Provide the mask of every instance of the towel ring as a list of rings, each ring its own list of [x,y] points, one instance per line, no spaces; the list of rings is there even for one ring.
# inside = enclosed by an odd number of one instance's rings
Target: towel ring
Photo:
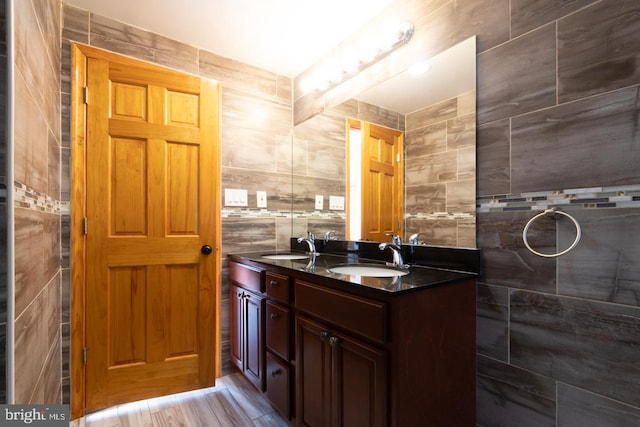
[[[536,215],[528,221],[524,228],[522,236],[524,243],[528,250],[529,250],[536,255],[543,257],[551,258],[560,256],[565,254],[574,248],[579,242],[581,238],[581,228],[577,221],[572,216],[565,212],[558,210],[555,208],[550,208]],[[546,254],[540,253],[534,250],[529,244],[527,240],[527,236],[528,230],[530,226],[534,221],[540,217],[550,213],[563,215],[569,218],[573,223],[576,229],[576,237],[573,243],[566,249],[560,252],[553,254]]]

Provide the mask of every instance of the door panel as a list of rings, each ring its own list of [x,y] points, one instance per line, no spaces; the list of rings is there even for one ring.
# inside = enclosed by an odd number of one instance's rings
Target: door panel
[[[362,121],[361,127],[362,135],[362,225],[361,238],[376,241],[382,241],[389,240],[386,233],[394,233],[403,236],[403,135],[401,131],[387,128]]]
[[[134,61],[95,54],[87,58],[86,82],[88,87],[86,169],[87,260],[86,287],[86,409],[96,409],[129,401],[213,385],[215,371],[216,301],[219,266],[217,251],[208,257],[199,250],[205,243],[217,248],[219,244],[219,179],[217,127],[218,89],[215,83]]]
[[[307,426],[326,426],[331,424],[331,373],[331,348],[323,334],[328,335],[328,331],[320,324],[298,316],[296,320],[296,403],[297,407],[296,414],[298,425]]]
[[[365,344],[342,334],[334,334],[338,339],[339,344],[333,347],[333,371],[334,384],[333,396],[334,419],[332,425],[341,426],[360,426],[383,427],[387,425],[387,400],[386,355],[384,351]]]

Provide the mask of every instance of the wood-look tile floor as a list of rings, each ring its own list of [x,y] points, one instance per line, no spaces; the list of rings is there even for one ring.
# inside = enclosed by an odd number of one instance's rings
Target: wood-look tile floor
[[[216,380],[216,386],[214,387],[121,405],[92,413],[70,423],[70,427],[172,427],[176,426],[187,427],[226,427],[230,426],[247,427],[284,427],[288,425],[273,409],[263,394],[258,391],[238,372]]]

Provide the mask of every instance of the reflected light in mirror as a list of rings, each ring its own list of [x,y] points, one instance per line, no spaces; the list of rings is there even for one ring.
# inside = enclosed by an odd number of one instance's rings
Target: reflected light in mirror
[[[354,129],[350,129],[348,142],[349,142],[348,150],[349,166],[349,219],[349,233],[348,240],[360,240],[361,238],[361,182],[361,156],[362,150],[361,137],[361,133],[360,129]]]

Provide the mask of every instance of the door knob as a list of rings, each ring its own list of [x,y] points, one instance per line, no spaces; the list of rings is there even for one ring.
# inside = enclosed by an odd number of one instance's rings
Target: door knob
[[[205,245],[201,247],[201,253],[205,255],[208,255],[212,253],[213,251],[213,250],[212,246],[208,245]]]

